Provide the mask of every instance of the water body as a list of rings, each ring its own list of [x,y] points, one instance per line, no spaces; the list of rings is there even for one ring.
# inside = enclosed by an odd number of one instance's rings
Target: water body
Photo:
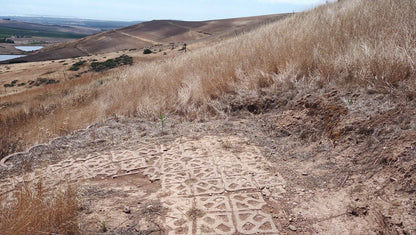
[[[0,61],[10,60],[13,59],[23,57],[26,55],[0,55]]]
[[[39,50],[43,48],[43,46],[15,46],[15,48],[22,51],[29,52]]]

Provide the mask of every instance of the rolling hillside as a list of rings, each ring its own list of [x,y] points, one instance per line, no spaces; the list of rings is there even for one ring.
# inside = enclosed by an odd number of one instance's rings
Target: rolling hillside
[[[112,30],[87,37],[46,48],[32,55],[25,57],[25,61],[34,61],[58,59],[80,56],[92,55],[119,51],[126,49],[134,49],[154,46],[154,45],[184,42],[191,43],[200,40],[214,40],[221,36],[235,35],[242,31],[248,31],[263,24],[281,19],[287,16],[287,14],[281,14],[279,15],[273,15],[254,17],[194,22],[167,20],[156,20],[142,23],[120,29]]]

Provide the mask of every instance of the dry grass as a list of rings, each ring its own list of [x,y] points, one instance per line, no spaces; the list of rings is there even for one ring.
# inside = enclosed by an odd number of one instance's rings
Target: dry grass
[[[52,86],[5,99],[23,104],[2,111],[0,122],[2,136],[16,136],[15,141],[8,137],[2,144],[2,156],[9,152],[8,146],[13,146],[20,136],[25,142],[30,144],[57,135],[63,134],[114,114],[129,115],[137,115],[154,118],[162,113],[167,114],[174,113],[192,119],[224,113],[227,95],[257,94],[266,88],[276,89],[297,86],[319,86],[358,87],[366,86],[378,92],[387,92],[403,95],[410,99],[416,99],[415,65],[416,53],[416,2],[412,0],[376,0],[372,1],[356,0],[345,0],[327,4],[305,13],[296,14],[286,19],[263,26],[258,29],[214,45],[161,61],[144,63],[103,75],[109,79],[102,84],[93,81],[100,79],[95,76]],[[42,94],[44,99],[36,100]]]
[[[0,228],[1,234],[7,235],[46,234],[76,234],[80,233],[77,222],[78,204],[76,193],[69,185],[65,191],[48,192],[48,197],[42,187],[42,183],[38,183],[35,189],[29,185],[25,186],[16,193],[16,201],[0,206]]]
[[[7,103],[17,104],[1,109],[0,117],[0,158],[10,153],[21,150],[30,145],[44,142],[51,138],[69,133],[70,131],[84,127],[95,120],[96,116],[87,116],[91,114],[82,112],[97,96],[97,87],[105,84],[107,80],[118,79],[113,77],[109,77],[107,72],[99,74],[88,74],[78,79],[34,89],[28,90],[24,92],[2,97],[0,101],[0,106]]]
[[[411,82],[414,88],[414,80],[409,80],[415,75],[414,64],[416,53],[415,36],[416,4],[413,0],[396,1],[390,0],[368,1],[349,0],[323,6],[309,12],[296,15],[282,21],[265,26],[253,32],[192,53],[163,62],[150,64],[146,66],[129,68],[121,75],[126,78],[121,82],[114,85],[103,98],[103,108],[119,113],[134,113],[151,116],[161,112],[174,112],[190,116],[203,115],[216,110],[216,101],[222,99],[225,94],[251,92],[274,85],[280,86],[285,82],[301,83],[305,82],[320,85],[331,83],[340,86],[370,86],[380,90],[399,88],[404,89]]]

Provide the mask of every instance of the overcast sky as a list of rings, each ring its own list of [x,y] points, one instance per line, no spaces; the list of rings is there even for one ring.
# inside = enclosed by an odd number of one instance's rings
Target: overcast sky
[[[70,17],[91,19],[114,20],[142,20],[165,19],[190,20],[202,20],[228,18],[271,14],[303,11],[319,5],[325,3],[325,0],[178,0],[174,1],[160,0],[120,0],[116,1],[104,0],[0,0],[0,15],[5,16],[39,16]]]

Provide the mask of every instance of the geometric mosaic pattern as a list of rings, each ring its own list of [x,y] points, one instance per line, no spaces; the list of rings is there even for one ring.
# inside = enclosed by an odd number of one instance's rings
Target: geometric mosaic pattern
[[[266,188],[277,193],[283,193],[283,179],[269,172],[270,167],[259,151],[255,146],[248,145],[246,140],[238,137],[229,137],[207,136],[198,140],[180,138],[168,145],[155,146],[150,144],[141,146],[133,150],[104,152],[91,154],[76,158],[67,159],[56,164],[50,165],[44,169],[11,179],[0,179],[0,195],[7,195],[19,184],[28,181],[35,181],[41,178],[46,188],[53,188],[64,182],[81,182],[85,180],[106,178],[133,172],[140,172],[152,181],[161,180],[160,200],[167,211],[167,215],[165,219],[165,231],[170,234],[277,234],[278,232],[270,214],[261,211],[266,204],[259,189]]]

